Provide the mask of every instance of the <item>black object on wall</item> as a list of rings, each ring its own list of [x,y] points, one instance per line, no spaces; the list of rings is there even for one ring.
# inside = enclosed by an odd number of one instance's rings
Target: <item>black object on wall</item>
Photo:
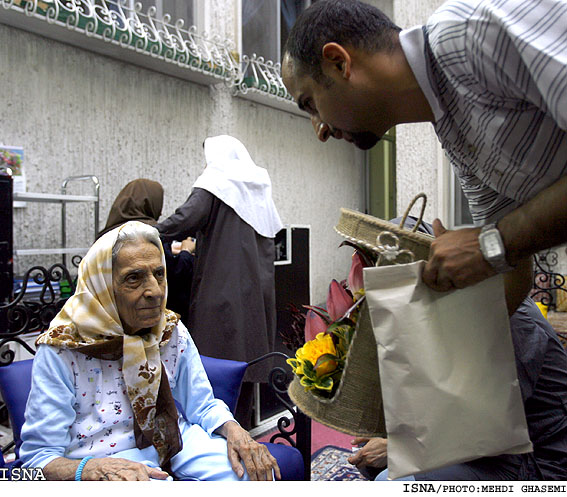
[[[303,305],[310,305],[310,262],[309,258],[310,252],[310,227],[298,227],[292,226],[286,229],[291,231],[291,237],[287,236],[291,246],[285,249],[286,263],[278,264],[275,267],[276,304],[277,316],[276,350],[293,356],[295,352],[290,350],[282,344],[281,333],[287,331],[291,325],[291,314],[288,307],[291,303],[301,310]]]
[[[10,302],[13,291],[13,213],[12,200],[13,196],[12,189],[12,184],[13,180],[11,176],[0,173],[0,304]]]
[[[13,197],[13,180],[11,176],[0,173],[0,305],[6,304],[11,300],[13,292],[13,207],[12,203]],[[8,323],[6,311],[0,311],[0,332],[7,331]]]
[[[275,281],[276,298],[277,328],[274,350],[294,358],[295,352],[286,347],[282,342],[281,333],[289,330],[292,322],[292,315],[289,309],[289,303],[300,309],[305,305],[310,305],[310,227],[292,225],[281,230],[275,237],[276,250]],[[260,421],[267,419],[272,416],[279,413],[282,409],[281,403],[276,399],[274,394],[267,384],[260,384]]]

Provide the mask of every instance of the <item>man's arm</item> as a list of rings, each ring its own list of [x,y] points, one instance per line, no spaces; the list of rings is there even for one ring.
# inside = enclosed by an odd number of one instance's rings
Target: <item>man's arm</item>
[[[542,250],[557,246],[567,241],[567,175],[538,194],[532,199],[503,218],[498,224],[499,229],[505,245],[508,262],[513,265],[520,260]]]
[[[531,287],[531,256],[539,251],[556,246],[567,241],[567,177],[563,177],[549,187],[539,193],[532,199],[507,215],[497,223],[505,246],[507,262],[518,269],[505,274],[506,290],[509,312],[513,313]],[[480,228],[470,228],[452,231],[445,230],[438,219],[433,225],[436,238],[431,247],[430,258],[425,267],[422,281],[434,290],[443,291],[471,286],[497,273],[483,257],[478,240]]]

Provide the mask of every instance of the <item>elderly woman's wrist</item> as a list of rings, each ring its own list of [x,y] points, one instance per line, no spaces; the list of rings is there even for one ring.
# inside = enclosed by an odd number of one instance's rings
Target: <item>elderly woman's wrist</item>
[[[229,438],[228,437],[231,431],[238,430],[240,427],[239,423],[234,420],[229,420],[224,423],[216,430],[214,431],[216,432],[225,438]]]
[[[86,480],[86,473],[85,468],[88,462],[92,459],[93,459],[92,456],[87,456],[82,459],[77,466],[77,468],[75,472],[75,478],[74,476],[75,481],[79,481]]]

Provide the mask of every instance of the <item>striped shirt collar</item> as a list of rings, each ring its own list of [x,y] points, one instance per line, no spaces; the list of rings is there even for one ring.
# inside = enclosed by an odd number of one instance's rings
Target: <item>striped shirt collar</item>
[[[419,85],[423,92],[434,114],[435,122],[437,122],[444,116],[440,104],[432,87],[427,72],[426,59],[424,54],[425,46],[425,40],[422,26],[417,26],[400,31],[399,38],[402,49]]]

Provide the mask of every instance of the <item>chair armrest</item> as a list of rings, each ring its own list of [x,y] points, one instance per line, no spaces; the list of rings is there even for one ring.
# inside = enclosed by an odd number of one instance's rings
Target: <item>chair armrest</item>
[[[291,418],[286,415],[278,419],[277,424],[277,432],[273,434],[267,444],[269,448],[273,445],[288,448],[284,444],[275,442],[282,440],[298,451],[302,458],[303,462],[303,480],[310,481],[311,471],[311,419],[297,409],[290,400],[287,391],[291,376],[291,367],[285,363],[286,370],[283,366],[275,366],[270,372],[268,380],[269,387],[275,392],[275,396],[290,414]],[[276,358],[280,358],[284,361],[290,357],[285,354],[280,352],[271,352],[249,362],[249,365]],[[295,472],[296,476],[300,472]]]

